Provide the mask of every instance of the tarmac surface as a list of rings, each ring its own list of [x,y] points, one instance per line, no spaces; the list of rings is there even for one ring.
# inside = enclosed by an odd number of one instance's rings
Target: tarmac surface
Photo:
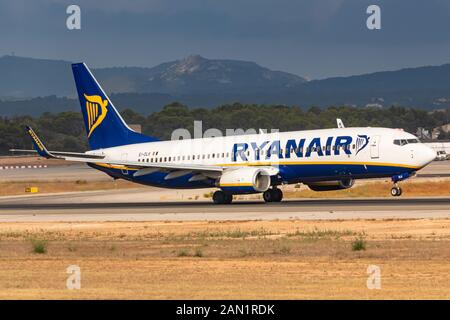
[[[159,201],[157,194],[164,191],[140,189],[84,192],[28,196],[20,196],[4,197],[0,199],[0,222],[13,221],[151,221],[222,220],[259,220],[292,219],[375,219],[396,218],[400,219],[419,218],[450,218],[450,197],[422,198],[401,198],[329,199],[307,199],[285,200],[280,203],[265,203],[260,200],[236,200],[230,205],[214,205],[211,200],[199,200]]]
[[[233,220],[314,219],[382,219],[391,218],[395,219],[422,218],[450,218],[450,197],[436,198],[405,198],[335,199],[307,199],[285,200],[280,203],[265,203],[260,200],[239,200],[230,205],[215,205],[209,199],[195,200],[199,193],[199,190],[171,190],[148,187],[144,188],[103,191],[0,197],[0,222],[11,221],[136,221],[169,220],[175,221],[190,220]],[[0,181],[25,181],[74,180],[78,179],[98,181],[112,179],[103,173],[80,164],[70,165],[58,165],[53,167],[49,164],[48,168],[0,170]],[[434,178],[450,176],[450,161],[436,161],[419,172],[416,178]]]

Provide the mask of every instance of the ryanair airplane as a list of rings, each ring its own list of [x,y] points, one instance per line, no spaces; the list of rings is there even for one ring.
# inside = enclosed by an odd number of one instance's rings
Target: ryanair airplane
[[[84,63],[72,64],[72,67],[91,151],[83,153],[48,151],[31,127],[26,127],[37,152],[42,157],[87,163],[91,167],[102,171],[115,179],[119,178],[142,184],[166,188],[220,188],[212,195],[215,204],[231,204],[233,195],[242,194],[262,193],[265,202],[280,202],[284,196],[278,186],[284,184],[303,183],[315,191],[339,190],[352,187],[356,179],[380,178],[389,177],[393,181],[392,196],[400,196],[402,192],[398,182],[410,177],[433,160],[436,154],[432,149],[423,144],[414,136],[401,130],[385,128],[346,128],[340,123],[339,128],[330,129],[233,136],[171,141],[161,141],[134,131],[128,127],[90,71]]]

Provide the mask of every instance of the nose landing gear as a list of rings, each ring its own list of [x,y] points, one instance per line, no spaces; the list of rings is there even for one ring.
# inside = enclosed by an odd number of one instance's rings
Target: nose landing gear
[[[396,184],[395,183],[394,187],[392,187],[391,191],[391,195],[394,196],[401,196],[402,192],[402,188],[400,187]]]
[[[283,194],[281,190],[275,187],[274,187],[271,189],[266,190],[263,194],[263,198],[265,202],[281,202],[281,201],[283,198]]]
[[[391,179],[394,184],[394,185],[391,190],[391,195],[394,196],[401,196],[402,192],[402,190],[400,186],[398,186],[398,182],[401,181],[405,180],[414,175],[415,173],[416,172],[410,173],[407,172],[393,176],[392,177]]]

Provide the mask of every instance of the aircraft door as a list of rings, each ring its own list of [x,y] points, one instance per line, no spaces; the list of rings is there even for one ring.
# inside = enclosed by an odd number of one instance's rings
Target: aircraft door
[[[371,157],[372,159],[376,159],[379,158],[379,148],[380,136],[372,136],[370,139],[370,151]]]
[[[121,156],[121,160],[124,162],[128,161],[127,160],[128,154],[126,153],[122,153]],[[127,169],[123,169],[121,170],[122,174],[127,175],[128,175],[128,171]]]

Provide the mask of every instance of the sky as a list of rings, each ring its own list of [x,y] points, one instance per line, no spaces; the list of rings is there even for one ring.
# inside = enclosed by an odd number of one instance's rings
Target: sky
[[[389,0],[385,1],[367,0],[238,0],[107,0],[103,1],[85,0],[0,0],[0,56],[13,53],[18,56],[76,61],[84,61],[94,67],[127,66],[142,66],[151,67],[163,62],[180,59],[191,54],[198,54],[211,59],[234,59],[252,61],[271,69],[289,72],[312,79],[318,79],[335,76],[344,76],[409,67],[450,63],[450,0]],[[68,30],[66,26],[67,8],[71,3],[81,7],[81,30]],[[378,5],[381,10],[381,30],[369,30],[366,25],[367,14],[365,9],[372,4]]]

